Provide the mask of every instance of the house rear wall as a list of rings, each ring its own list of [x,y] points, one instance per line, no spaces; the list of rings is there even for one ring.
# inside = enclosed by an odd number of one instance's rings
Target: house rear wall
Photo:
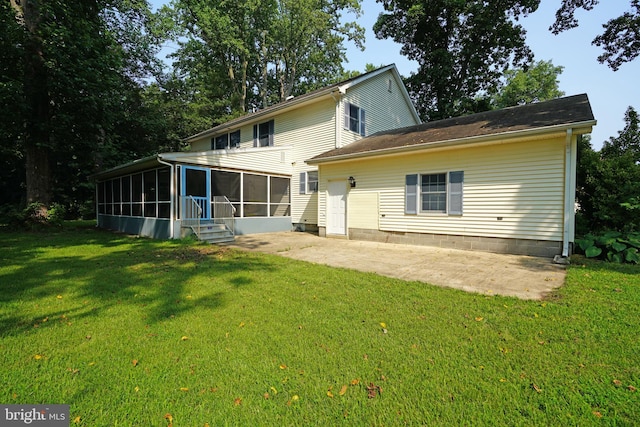
[[[423,242],[409,242],[470,249],[470,237],[483,238],[484,245],[475,244],[477,249],[499,252],[514,252],[513,247],[506,244],[513,239],[530,241],[531,246],[553,248],[545,251],[555,251],[563,235],[564,167],[565,140],[561,137],[549,139],[476,147],[424,152],[392,157],[363,159],[339,163],[320,165],[320,212],[325,212],[327,181],[354,175],[358,186],[349,190],[347,212],[347,225],[351,237],[381,239],[379,232],[397,236],[422,235]],[[426,214],[408,215],[404,213],[405,177],[408,173],[429,174],[464,170],[464,190],[463,215]],[[321,231],[326,227],[326,216],[319,216]],[[540,250],[531,250],[532,254],[541,255]],[[459,236],[467,238],[455,239],[447,236]],[[554,242],[549,244],[535,242]]]

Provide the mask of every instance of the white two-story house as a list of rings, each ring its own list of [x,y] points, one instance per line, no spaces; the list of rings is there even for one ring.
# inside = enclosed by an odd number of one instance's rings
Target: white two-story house
[[[316,230],[318,225],[318,166],[307,164],[307,160],[330,150],[341,148],[377,132],[419,124],[420,120],[395,66],[391,65],[248,114],[187,138],[190,148],[188,152],[163,153],[113,168],[95,175],[98,226],[130,233],[159,238],[178,238],[194,231],[202,237],[220,227],[230,234],[244,234],[290,230]]]

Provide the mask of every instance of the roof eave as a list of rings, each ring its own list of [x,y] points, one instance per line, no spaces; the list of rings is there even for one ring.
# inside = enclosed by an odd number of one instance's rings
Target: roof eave
[[[498,133],[445,140],[384,149],[347,154],[315,159],[305,160],[309,164],[315,164],[328,163],[368,157],[399,154],[427,149],[431,149],[476,144],[487,142],[498,138],[505,139],[521,138],[544,133],[549,133],[574,129],[574,133],[580,134],[589,133],[592,127],[596,125],[597,120],[591,120],[580,122],[549,126],[539,128]]]
[[[150,167],[160,163],[160,159],[162,158],[162,154],[156,154],[158,155],[149,156],[144,158],[138,159],[128,163],[120,165],[110,169],[93,174],[88,177],[90,179],[102,179],[107,178],[118,175],[121,171],[131,171],[144,170]]]
[[[183,141],[189,143],[199,139],[215,135],[223,131],[232,129],[270,117],[284,110],[309,103],[316,102],[321,99],[332,94],[341,91],[338,87],[332,86],[316,93],[312,96],[305,97],[304,95],[292,99],[275,105],[267,109],[260,110],[254,113],[250,113],[237,119],[232,120],[189,137],[185,138]]]

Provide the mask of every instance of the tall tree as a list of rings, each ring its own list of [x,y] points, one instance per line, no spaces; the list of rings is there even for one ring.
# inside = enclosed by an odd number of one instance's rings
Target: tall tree
[[[630,106],[625,115],[625,126],[617,137],[611,137],[604,145],[600,152],[595,152],[587,140],[581,141],[578,147],[577,197],[580,208],[578,225],[582,233],[607,230],[628,231],[640,231],[640,166],[640,125],[636,111]]]
[[[495,108],[502,108],[554,99],[563,96],[564,92],[559,89],[559,83],[558,78],[563,70],[563,66],[554,66],[551,61],[539,61],[527,68],[518,68],[505,71],[505,83],[494,97],[494,104]]]
[[[259,108],[325,84],[342,73],[345,40],[352,40],[359,44],[363,36],[363,29],[354,23],[342,23],[340,19],[343,11],[360,12],[359,0],[223,0],[216,2],[201,0],[177,0],[173,5],[162,9],[162,14],[172,19],[176,25],[168,28],[167,34],[180,44],[180,49],[173,55],[176,60],[174,64],[180,77],[190,81],[189,86],[197,88],[211,101],[208,115],[215,122],[220,122],[254,108]]]
[[[625,126],[623,130],[619,132],[618,137],[612,137],[603,144],[601,151],[603,157],[610,158],[628,155],[634,163],[640,164],[640,118],[638,112],[630,105],[624,115]],[[636,196],[640,197],[640,193]]]
[[[22,61],[24,102],[25,118],[23,140],[26,164],[26,180],[27,202],[40,201],[48,204],[51,200],[51,169],[50,165],[51,147],[49,123],[50,115],[50,105],[48,96],[45,45],[42,26],[44,14],[38,1],[32,1],[9,0],[14,11],[16,21],[24,30],[24,49]]]
[[[631,0],[630,5],[632,10],[625,12],[618,17],[610,20],[605,24],[603,24],[604,32],[593,39],[592,44],[603,48],[604,52],[598,57],[598,61],[606,64],[616,72],[622,64],[632,61],[640,55],[640,0]],[[561,6],[556,13],[556,20],[549,29],[555,34],[577,27],[579,24],[575,14],[578,9],[591,10],[598,4],[600,0],[562,0]]]
[[[122,162],[128,155],[149,149],[147,131],[141,130],[144,104],[140,102],[142,79],[152,70],[156,48],[153,38],[146,38],[144,29],[150,13],[146,0],[88,0],[80,2],[68,2],[61,0],[10,0],[8,8],[3,1],[2,20],[10,24],[0,37],[0,55],[13,57],[15,70],[20,70],[19,79],[10,79],[14,73],[2,69],[1,81],[9,80],[13,83],[9,91],[0,90],[3,105],[13,99],[12,120],[20,126],[8,126],[6,121],[0,121],[3,131],[0,135],[0,147],[16,146],[24,160],[26,201],[48,204],[53,201],[79,203],[92,194],[85,178],[99,165],[109,164],[105,159],[118,156]]]
[[[468,113],[489,107],[485,99],[478,102],[478,95],[490,94],[496,90],[503,72],[512,65],[524,65],[532,60],[533,55],[525,42],[525,30],[517,22],[518,18],[536,10],[540,0],[439,0],[435,1],[419,0],[377,0],[384,5],[385,13],[380,14],[374,28],[377,38],[390,38],[403,45],[400,52],[419,63],[418,71],[407,79],[407,84],[413,99],[423,119],[430,120],[445,118]]]

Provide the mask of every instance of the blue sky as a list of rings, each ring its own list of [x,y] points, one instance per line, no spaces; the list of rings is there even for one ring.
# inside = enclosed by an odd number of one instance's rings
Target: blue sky
[[[593,38],[602,31],[602,25],[610,19],[618,16],[629,9],[629,0],[603,0],[590,12],[580,10],[576,15],[580,23],[579,27],[554,36],[548,29],[555,19],[555,12],[560,4],[560,0],[542,0],[538,10],[520,21],[527,31],[527,42],[535,55],[535,60],[551,60],[555,66],[563,66],[564,70],[560,77],[560,88],[568,96],[587,92],[597,123],[592,134],[592,146],[599,150],[604,142],[624,128],[624,114],[629,105],[640,110],[640,58],[623,65],[615,73],[605,65],[598,63],[596,58],[601,53],[601,49],[590,44]],[[348,63],[344,64],[346,69],[364,71],[366,64],[383,65],[395,63],[402,75],[407,76],[417,69],[417,63],[408,60],[400,54],[400,46],[390,40],[378,40],[373,33],[372,28],[379,14],[383,11],[382,5],[373,0],[362,0],[362,14],[357,22],[366,29],[365,52],[361,51],[351,43],[346,43]],[[152,5],[157,6],[169,2],[162,0],[151,0]]]
[[[604,142],[624,128],[624,114],[629,105],[640,111],[640,58],[623,65],[615,72],[596,61],[602,49],[591,45],[591,41],[602,31],[602,25],[612,18],[619,16],[629,9],[629,0],[603,0],[590,12],[580,10],[576,15],[581,26],[555,36],[548,29],[555,19],[555,12],[560,4],[560,0],[542,0],[538,10],[520,21],[527,31],[527,43],[534,53],[536,60],[551,60],[555,66],[563,66],[564,70],[559,79],[561,89],[568,96],[587,92],[597,123],[592,134],[592,146],[599,150]],[[417,63],[408,60],[400,54],[400,46],[392,41],[376,39],[372,29],[378,15],[383,11],[382,5],[372,0],[362,0],[363,15],[358,19],[359,24],[367,29],[365,51],[361,51],[351,44],[347,46],[349,62],[344,65],[346,69],[362,71],[367,63],[380,65],[394,62],[402,75],[406,76],[417,69]]]

